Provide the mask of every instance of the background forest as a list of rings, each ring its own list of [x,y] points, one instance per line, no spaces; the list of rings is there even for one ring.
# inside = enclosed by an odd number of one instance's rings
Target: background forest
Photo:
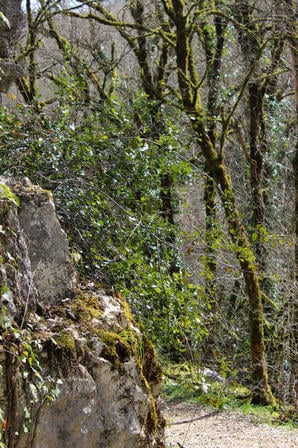
[[[297,327],[297,196],[297,59],[296,2],[289,0],[218,0],[208,1],[170,0],[90,1],[28,0],[23,2],[26,18],[22,40],[16,45],[14,59],[26,73],[3,93],[0,114],[0,174],[7,176],[28,176],[31,181],[53,191],[59,218],[70,239],[73,259],[84,281],[92,279],[114,292],[124,294],[156,347],[161,358],[172,362],[189,361],[196,366],[214,369],[231,382],[238,381],[251,387],[253,403],[274,404],[276,398],[283,404],[298,406]]]

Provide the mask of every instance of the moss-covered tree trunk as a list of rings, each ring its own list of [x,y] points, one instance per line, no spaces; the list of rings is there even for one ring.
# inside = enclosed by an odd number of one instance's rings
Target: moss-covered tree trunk
[[[258,82],[254,82],[249,85],[249,104],[250,126],[249,147],[250,145],[250,164],[251,186],[252,196],[253,218],[253,226],[256,231],[265,227],[265,206],[263,194],[264,187],[263,185],[264,173],[263,150],[264,152],[265,143],[260,136],[263,119],[263,88]],[[255,251],[260,270],[264,272],[266,264],[266,249],[258,237],[255,243]]]
[[[171,3],[163,1],[166,10],[175,24],[176,32],[176,55],[178,80],[182,103],[185,111],[191,119],[193,129],[197,138],[197,142],[203,154],[208,172],[217,186],[219,195],[224,209],[229,229],[229,233],[233,242],[235,253],[240,264],[245,281],[246,290],[249,301],[250,343],[252,367],[252,378],[254,386],[253,399],[254,403],[272,404],[274,400],[268,380],[267,370],[265,358],[264,325],[262,294],[259,283],[255,258],[242,222],[236,202],[235,196],[222,151],[218,151],[206,131],[206,123],[205,112],[201,104],[200,90],[194,88],[193,75],[193,68],[191,64],[191,31],[192,27],[188,16],[184,10],[185,5],[183,0],[172,0]]]
[[[216,275],[217,271],[216,252],[214,249],[214,230],[216,219],[216,187],[213,179],[211,175],[207,172],[206,176],[204,188],[205,217],[206,234],[207,260],[206,268],[208,272],[207,278],[209,279],[206,283],[206,292],[209,297],[209,301],[213,311],[215,310],[215,303],[217,300],[217,294]]]
[[[295,278],[293,308],[293,356],[292,363],[293,381],[295,393],[295,404],[296,412],[298,412],[298,145],[297,143],[296,148],[294,163],[295,181],[295,218],[296,222],[295,229],[295,233],[296,237],[295,242]],[[298,57],[296,57],[296,77],[297,101],[298,99]],[[298,122],[298,100],[297,102],[297,124]]]
[[[227,26],[227,22],[223,17],[215,16],[213,21],[208,21],[208,17],[203,17],[200,21],[197,30],[198,37],[203,47],[206,61],[206,78],[208,90],[207,97],[206,113],[207,119],[207,134],[214,147],[217,143],[217,125],[220,112],[219,101],[220,103],[220,71],[222,63],[223,51],[225,40],[225,31]],[[215,319],[220,298],[217,285],[217,258],[216,241],[218,238],[217,226],[218,228],[216,197],[217,199],[217,189],[211,174],[205,165],[205,182],[204,189],[206,248],[206,263],[205,268],[207,272],[205,284],[205,291],[209,301],[210,309],[208,325],[209,336],[206,339],[206,347],[209,354],[213,351],[214,341],[214,333],[213,328],[216,324]]]
[[[296,237],[295,242],[295,281],[294,292],[293,321],[294,327],[293,338],[294,342],[293,347],[294,351],[293,364],[294,379],[295,391],[295,405],[297,413],[298,411],[298,143],[297,141],[294,162],[295,188],[295,233]],[[296,102],[296,116],[297,130],[298,128],[298,39],[295,39],[295,45],[292,49],[293,59],[293,63],[295,71],[295,80]]]
[[[256,11],[255,6],[251,5],[247,0],[235,1],[233,8],[237,19],[241,25],[238,30],[238,37],[243,57],[244,65],[248,71],[253,66],[252,75],[248,85],[247,100],[247,110],[249,122],[249,135],[248,139],[249,155],[248,159],[249,165],[251,185],[251,202],[252,213],[251,224],[254,234],[258,235],[266,226],[265,218],[266,214],[266,206],[264,192],[264,184],[266,181],[266,170],[264,166],[264,156],[269,150],[266,138],[266,130],[264,110],[264,102],[266,93],[272,90],[272,85],[275,80],[274,76],[268,72],[264,73],[261,67],[259,55],[260,44],[262,37],[262,31],[258,26],[255,16]],[[268,253],[264,244],[259,237],[254,239],[253,247],[256,255],[258,266],[263,278],[261,282],[262,291],[270,292],[265,272],[267,264]],[[272,51],[272,60],[270,71],[274,72],[278,66],[282,47],[277,43],[275,45],[279,51]]]
[[[208,22],[203,20],[200,24],[199,33],[204,49],[207,67],[206,73],[207,77],[208,93],[206,110],[207,120],[207,130],[208,136],[214,147],[217,143],[217,124],[219,113],[219,107],[220,87],[219,83],[225,37],[225,31],[227,24],[225,19],[215,16],[213,25],[209,26]],[[214,249],[214,228],[216,221],[216,186],[206,166],[206,176],[204,197],[206,214],[206,238],[208,253],[208,269],[211,275],[211,279],[208,286],[214,301],[217,301],[216,272],[217,272],[216,253]]]
[[[245,283],[247,295],[249,300],[250,345],[252,366],[252,378],[254,386],[253,397],[254,403],[266,404],[273,403],[274,399],[269,384],[265,357],[264,324],[262,294],[258,279],[257,269],[253,253],[248,240],[245,229],[241,221],[229,175],[224,162],[217,158],[212,161],[212,171],[214,179],[219,187],[219,193],[225,212],[230,234],[234,245],[236,255],[240,264]],[[209,150],[203,152],[208,157]]]
[[[291,362],[292,378],[292,387],[294,392],[293,397],[293,402],[295,406],[296,412],[298,412],[298,142],[296,142],[295,156],[293,161],[295,184],[295,261],[294,284],[293,304],[291,315],[292,332],[291,330],[292,339],[291,350],[292,356],[290,362]],[[297,16],[298,8],[297,1],[293,0],[286,0],[286,14],[288,18],[288,40],[292,55],[294,79],[295,81],[295,92],[296,114],[296,127],[298,130],[298,49],[297,26]]]
[[[37,85],[36,87],[37,74],[36,50],[38,46],[37,34],[38,22],[34,19],[32,9],[31,0],[26,0],[26,13],[27,27],[28,31],[25,46],[23,53],[28,57],[28,76],[22,78],[17,80],[17,84],[18,88],[24,99],[27,104],[36,105]],[[38,112],[38,105],[36,109]]]

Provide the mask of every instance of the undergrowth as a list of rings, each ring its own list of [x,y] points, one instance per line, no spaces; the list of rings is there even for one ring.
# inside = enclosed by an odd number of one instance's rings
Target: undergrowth
[[[168,401],[186,401],[212,407],[224,411],[229,411],[240,412],[250,416],[252,421],[256,423],[265,423],[270,425],[283,426],[294,428],[298,428],[298,416],[293,407],[280,405],[278,409],[275,409],[271,406],[264,406],[254,405],[251,403],[252,393],[250,389],[238,383],[232,379],[222,378],[215,372],[207,370],[208,376],[204,374],[204,370],[200,369],[195,366],[186,363],[177,365],[168,365],[164,367],[164,372],[162,388],[162,394],[164,399]],[[214,374],[214,378],[210,378],[210,372]]]

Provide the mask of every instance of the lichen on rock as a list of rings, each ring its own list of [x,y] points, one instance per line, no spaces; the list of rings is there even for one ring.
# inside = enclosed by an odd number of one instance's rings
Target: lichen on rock
[[[19,207],[4,198],[0,198],[0,238],[2,307],[0,325],[0,364],[2,371],[0,382],[0,416],[5,425],[3,440],[9,448],[71,448],[127,448],[164,447],[164,420],[160,412],[158,402],[161,376],[152,345],[137,325],[124,298],[119,296],[112,297],[92,283],[79,285],[70,260],[67,239],[56,218],[52,195],[27,181],[0,178],[0,184],[4,183],[19,199]]]

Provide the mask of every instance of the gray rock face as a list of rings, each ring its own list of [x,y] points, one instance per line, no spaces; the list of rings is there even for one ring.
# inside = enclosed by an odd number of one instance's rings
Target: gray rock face
[[[157,446],[155,437],[149,434],[146,427],[147,421],[154,409],[150,409],[150,400],[147,393],[142,389],[136,364],[133,358],[129,357],[123,363],[121,371],[114,368],[113,363],[100,356],[100,343],[91,352],[93,362],[92,369],[81,366],[64,381],[58,399],[49,406],[43,408],[40,416],[37,435],[32,446],[36,448],[62,447],[69,448],[79,448],[84,447],[97,448],[128,448]],[[27,448],[26,440],[23,444],[17,446]],[[55,428],[55,431],[49,431],[49,428]]]
[[[36,306],[37,294],[32,275],[31,264],[25,239],[25,235],[20,223],[18,215],[18,207],[14,206],[7,200],[1,198],[4,195],[0,187],[0,222],[1,227],[0,238],[1,256],[4,262],[0,264],[1,301],[6,311],[5,319],[8,323],[12,323],[15,318],[21,318],[26,311]],[[9,184],[8,180],[0,177],[0,186]]]
[[[26,278],[27,288],[27,293],[30,297],[29,306],[35,303],[35,294],[32,298],[29,289],[33,287],[38,291],[39,301],[43,304],[55,303],[59,298],[63,297],[74,290],[76,279],[75,272],[70,261],[70,256],[67,238],[59,223],[55,214],[55,209],[51,193],[40,188],[32,185],[28,179],[23,181],[22,183],[11,179],[5,179],[0,177],[0,183],[7,185],[19,198],[20,204],[16,210],[10,209],[11,218],[8,218],[8,226],[12,228],[16,227],[16,234],[21,236],[21,251],[25,244],[28,253],[23,250],[24,253],[18,255],[18,259],[23,261],[16,275],[20,274],[22,278]],[[15,241],[12,241],[12,249],[16,250],[18,246]],[[27,278],[30,271],[31,279]],[[26,293],[22,293],[23,297],[26,297]]]
[[[0,12],[8,19],[10,26],[9,26],[2,20],[0,20],[0,92],[7,92],[12,82],[21,77],[24,76],[24,72],[21,66],[13,61],[13,53],[14,47],[20,38],[24,25],[24,15],[21,8],[22,0],[0,0]]]
[[[28,181],[20,182],[0,178],[0,270],[2,310],[0,317],[0,364],[2,371],[0,378],[0,408],[6,428],[2,439],[9,448],[164,448],[164,420],[159,411],[158,400],[160,385],[160,373],[151,344],[137,327],[123,298],[110,296],[91,283],[82,285],[78,288],[70,261],[67,239],[57,220],[51,194],[33,185]],[[9,187],[19,199],[20,203],[18,207],[1,192],[1,183]]]

